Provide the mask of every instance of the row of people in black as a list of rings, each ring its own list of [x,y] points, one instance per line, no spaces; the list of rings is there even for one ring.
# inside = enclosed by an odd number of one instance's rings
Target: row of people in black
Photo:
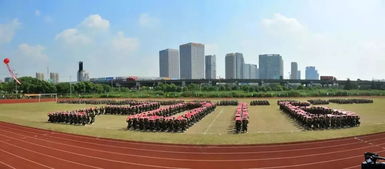
[[[238,105],[238,101],[236,100],[220,100],[222,101],[218,101],[217,104],[219,106],[237,106]]]
[[[329,104],[329,101],[327,100],[315,99],[311,99],[307,101],[313,105],[322,105]]]
[[[369,103],[373,103],[373,100],[369,99],[329,99],[329,102],[333,103],[342,104],[358,104]]]
[[[110,105],[104,106],[100,108],[102,110],[103,114],[122,115],[131,115],[136,114],[147,111],[157,109],[161,106],[160,105],[158,102],[147,102],[138,105],[126,106]]]
[[[48,121],[52,123],[64,123],[74,125],[82,125],[91,124],[95,121],[95,117],[96,115],[100,115],[101,113],[100,109],[96,108],[89,108],[87,109],[83,109],[71,111],[59,112],[53,112],[48,114]]]
[[[269,101],[267,100],[254,100],[250,102],[250,106],[261,105],[270,105]]]

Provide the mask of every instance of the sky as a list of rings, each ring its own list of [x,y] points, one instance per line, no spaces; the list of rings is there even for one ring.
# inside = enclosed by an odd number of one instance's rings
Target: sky
[[[159,51],[168,48],[178,49],[181,44],[195,42],[205,44],[205,55],[215,54],[217,59],[217,76],[225,77],[225,53],[239,52],[243,54],[246,63],[258,64],[258,54],[280,54],[284,61],[284,77],[289,78],[290,62],[297,62],[304,78],[305,66],[315,66],[320,75],[331,75],[341,79],[385,79],[385,1],[378,0],[255,0],[230,1],[218,0],[116,0],[112,1],[102,0],[0,0],[0,53],[1,59],[8,57],[11,61],[10,65],[19,76],[35,76],[35,72],[44,72],[47,79],[47,72],[59,72],[60,81],[75,81],[78,61],[83,61],[85,70],[93,77],[122,76],[138,76],[155,77],[159,76]],[[0,79],[9,76],[4,63],[0,69]]]

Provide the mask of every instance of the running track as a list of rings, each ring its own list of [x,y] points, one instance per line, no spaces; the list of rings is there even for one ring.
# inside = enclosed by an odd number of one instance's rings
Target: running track
[[[385,133],[376,134],[331,140],[308,142],[281,144],[259,145],[211,145],[209,146],[172,144],[148,143],[116,140],[69,134],[40,129],[33,128],[2,122],[0,122],[0,168],[69,168],[73,169],[86,168],[187,168],[198,168],[203,169],[210,168],[218,168],[222,169],[231,168],[310,168],[314,169],[329,168],[360,168],[360,164],[363,160],[363,152],[370,151],[381,153],[385,153]]]

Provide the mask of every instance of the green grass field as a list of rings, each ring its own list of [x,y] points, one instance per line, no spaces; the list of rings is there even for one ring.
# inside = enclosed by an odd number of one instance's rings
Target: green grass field
[[[330,104],[329,107],[357,112],[361,118],[361,125],[358,127],[343,129],[309,131],[305,131],[293,121],[280,111],[275,102],[281,98],[267,98],[271,104],[270,106],[249,106],[250,118],[248,133],[242,134],[233,134],[232,130],[234,126],[233,116],[236,106],[218,106],[216,110],[191,127],[184,133],[166,133],[150,132],[130,131],[126,130],[126,116],[118,115],[107,115],[97,116],[94,124],[83,126],[77,126],[61,124],[47,123],[47,112],[63,110],[71,110],[79,108],[89,107],[92,105],[79,105],[48,103],[3,104],[0,104],[0,121],[9,122],[22,125],[40,128],[71,133],[118,139],[142,141],[170,143],[199,144],[240,144],[273,143],[303,141],[335,138],[358,135],[381,132],[385,132],[385,97],[373,97],[374,104],[354,104],[346,105]],[[243,99],[236,99],[241,102],[249,103],[252,99]],[[295,100],[307,100],[311,98],[295,98]],[[223,100],[215,98],[211,101]]]

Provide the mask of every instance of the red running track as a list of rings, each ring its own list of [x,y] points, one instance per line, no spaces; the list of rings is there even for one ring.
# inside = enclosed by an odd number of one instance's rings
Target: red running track
[[[73,169],[84,168],[196,168],[204,169],[211,168],[229,169],[240,168],[307,168],[318,169],[329,168],[360,168],[360,164],[363,160],[363,153],[367,151],[371,151],[379,153],[385,152],[385,133],[329,140],[297,143],[256,145],[192,145],[149,143],[128,141],[100,138],[70,134],[28,127],[2,122],[0,122],[0,168],[69,168]]]
[[[4,104],[19,103],[29,103],[44,102],[56,102],[56,99],[54,98],[41,98],[39,102],[39,99],[35,98],[33,99],[0,99],[0,104]]]

